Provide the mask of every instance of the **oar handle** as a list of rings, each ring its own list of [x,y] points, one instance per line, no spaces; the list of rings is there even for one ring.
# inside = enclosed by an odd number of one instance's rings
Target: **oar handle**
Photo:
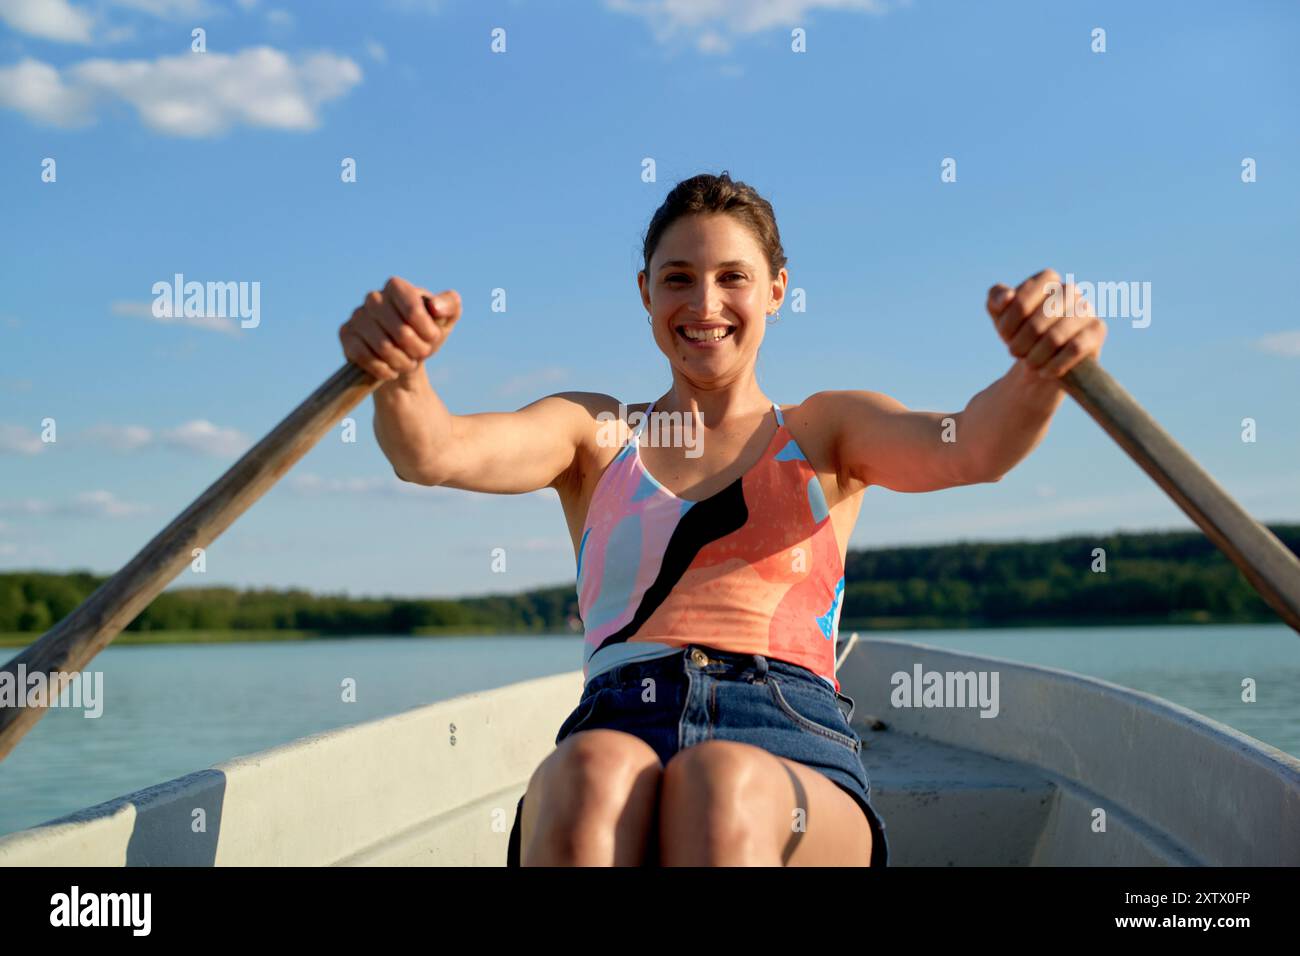
[[[1287,624],[1300,633],[1300,560],[1269,530],[1242,509],[1214,479],[1092,358],[1085,359],[1062,378],[1065,389],[1128,453],[1238,567],[1263,598]]]
[[[298,461],[333,425],[382,383],[349,361],[232,466],[195,501],[137,553],[135,557],[49,631],[10,661],[2,670],[17,676],[18,665],[25,665],[26,673],[78,672],[125,628],[192,560],[194,549],[208,546]],[[0,706],[0,761],[8,754],[45,711],[45,706]],[[51,686],[45,705],[58,694],[60,687]]]

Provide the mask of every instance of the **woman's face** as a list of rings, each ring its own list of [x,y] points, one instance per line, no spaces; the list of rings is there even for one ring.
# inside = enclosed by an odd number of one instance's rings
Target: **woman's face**
[[[734,218],[724,213],[681,217],[664,232],[649,264],[650,271],[637,274],[643,303],[650,314],[655,340],[677,371],[695,385],[714,387],[726,384],[752,372],[769,314],[775,312],[783,299],[788,274],[784,268],[776,278],[770,276],[765,254],[750,230]]]

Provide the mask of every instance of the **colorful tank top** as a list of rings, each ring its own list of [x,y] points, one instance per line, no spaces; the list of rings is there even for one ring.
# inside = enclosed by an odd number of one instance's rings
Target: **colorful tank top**
[[[679,498],[659,483],[642,465],[639,441],[654,404],[598,481],[580,542],[577,569],[578,604],[585,631],[584,680],[620,664],[663,656],[693,642],[736,653],[754,653],[806,667],[839,692],[835,668],[835,652],[845,579],[843,564],[825,496],[815,471],[785,425],[780,408],[774,404],[777,429],[758,462],[728,487],[698,502]]]

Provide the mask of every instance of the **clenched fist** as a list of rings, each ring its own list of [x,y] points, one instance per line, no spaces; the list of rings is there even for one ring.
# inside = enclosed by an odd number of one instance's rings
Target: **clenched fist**
[[[1099,356],[1107,331],[1105,322],[1093,314],[1091,305],[1072,283],[1063,285],[1055,270],[1047,269],[1026,280],[1014,290],[1002,284],[994,285],[989,293],[987,308],[1001,337],[1008,345],[1010,352],[1032,372],[1049,379],[1058,379],[1086,358]]]
[[[362,304],[339,329],[339,336],[346,358],[381,381],[392,381],[421,371],[424,362],[442,346],[461,313],[461,299],[454,289],[435,294],[397,277],[389,279],[381,292],[371,290]]]

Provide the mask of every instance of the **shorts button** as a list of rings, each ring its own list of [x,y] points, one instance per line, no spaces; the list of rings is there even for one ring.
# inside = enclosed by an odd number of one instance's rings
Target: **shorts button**
[[[692,650],[691,655],[692,662],[699,666],[703,667],[709,663],[709,657],[701,650],[697,648]]]

